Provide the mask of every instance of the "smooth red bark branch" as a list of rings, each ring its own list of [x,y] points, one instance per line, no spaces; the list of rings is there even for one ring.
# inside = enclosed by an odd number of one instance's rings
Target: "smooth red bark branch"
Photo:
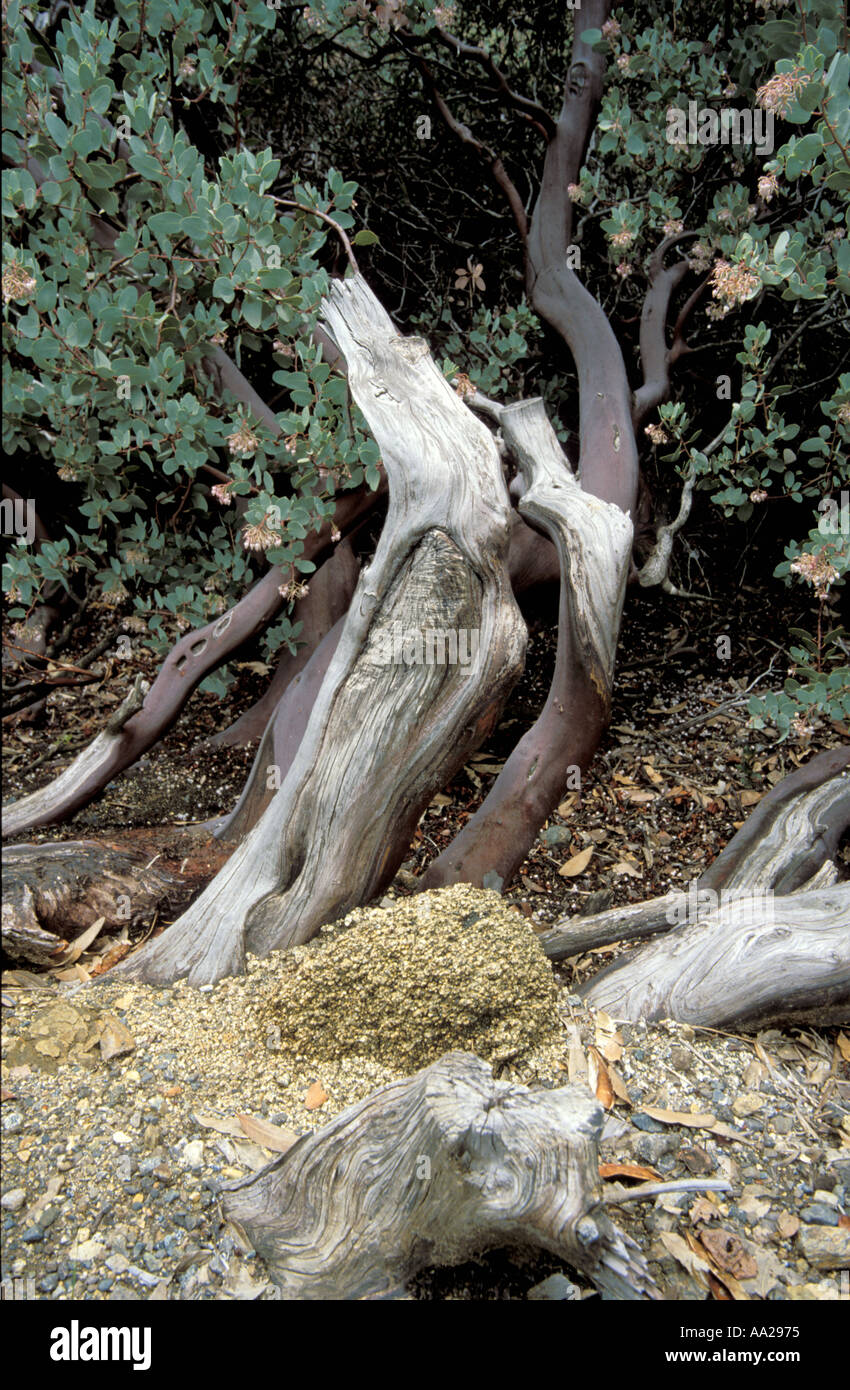
[[[666,399],[670,389],[670,367],[673,357],[666,340],[666,323],[672,296],[688,271],[687,262],[680,261],[669,267],[664,266],[664,254],[676,243],[692,233],[664,239],[655,252],[650,263],[649,285],[642,309],[640,331],[640,347],[643,382],[634,395],[633,422],[636,429],[649,412]],[[678,333],[674,335],[674,342],[680,342],[681,324],[677,324]]]

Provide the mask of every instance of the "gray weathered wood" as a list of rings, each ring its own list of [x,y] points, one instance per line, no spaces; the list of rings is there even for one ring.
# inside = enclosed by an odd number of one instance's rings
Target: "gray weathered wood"
[[[527,521],[546,534],[558,554],[561,582],[556,665],[546,703],[539,717],[515,747],[481,806],[428,868],[421,882],[426,889],[464,880],[482,886],[494,872],[503,883],[509,882],[528,852],[542,823],[562,798],[570,770],[588,765],[609,716],[615,651],[630,560],[633,529],[630,519],[616,504],[604,501],[582,486],[573,473],[539,398],[502,408],[499,418],[505,443],[518,464],[521,496],[518,507]]]
[[[850,1021],[850,884],[773,897],[754,893],[697,913],[697,918],[614,962],[579,990],[587,1002],[623,1020],[670,1018],[694,1025],[717,1027],[762,1027],[769,1023],[843,1024]]]
[[[489,431],[464,405],[437,369],[423,341],[403,338],[360,276],[332,284],[324,309],[327,328],[346,358],[350,387],[381,449],[391,492],[387,518],[373,561],[362,573],[339,641],[286,779],[261,818],[202,896],[165,934],[119,968],[150,982],[186,977],[198,986],[242,969],[245,949],[261,954],[309,939],[320,926],[375,895],[394,877],[424,807],[488,734],[523,666],[526,630],[513,596],[507,566],[509,506],[499,455]],[[386,657],[396,632],[464,632],[477,641],[478,664],[406,664]]]
[[[605,1210],[598,1172],[598,1144],[605,1112],[592,1098],[572,1087],[540,1092],[494,1080],[489,1065],[469,1053],[451,1052],[413,1076],[378,1090],[261,1170],[224,1191],[225,1215],[238,1222],[269,1267],[285,1299],[359,1299],[400,1290],[417,1271],[430,1266],[455,1264],[489,1249],[522,1245],[544,1248],[583,1272],[606,1296],[620,1300],[659,1297],[638,1247],[615,1228]]]

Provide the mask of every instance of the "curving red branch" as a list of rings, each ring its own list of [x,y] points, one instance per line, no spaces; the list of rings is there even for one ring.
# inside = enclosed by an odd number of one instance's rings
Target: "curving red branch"
[[[633,423],[636,430],[650,411],[667,398],[670,388],[669,366],[685,351],[689,351],[682,337],[682,329],[687,316],[683,310],[676,322],[673,348],[668,348],[666,338],[666,322],[673,294],[690,269],[685,261],[678,261],[670,267],[663,265],[666,252],[679,242],[697,234],[693,233],[680,233],[662,240],[651,258],[648,288],[641,313],[640,342],[643,383],[634,394]],[[697,302],[693,294],[687,303],[692,306]]]
[[[637,497],[638,456],[631,414],[632,397],[621,349],[604,310],[566,261],[572,233],[572,206],[567,186],[577,180],[602,97],[605,61],[576,35],[555,135],[547,148],[540,190],[527,241],[527,286],[534,308],[568,343],[577,367],[580,397],[580,492],[614,504],[608,529],[609,564],[598,567],[598,555],[578,532],[568,539],[554,513],[528,512],[530,520],[561,540],[562,573],[556,668],[543,714],[518,744],[478,811],[429,867],[421,882],[427,888],[458,881],[507,883],[532,846],[540,826],[564,793],[569,769],[588,766],[610,715],[610,661],[601,662],[584,632],[575,592],[591,580],[598,586],[602,575],[624,585],[626,563],[616,517],[629,528]],[[589,0],[581,15],[581,28],[601,28],[611,12],[610,0]],[[543,430],[537,444],[548,452],[553,473],[569,476],[569,465]],[[608,609],[607,639],[615,643],[622,601],[621,591]]]
[[[268,686],[261,697],[226,729],[210,739],[211,745],[243,746],[262,736],[286,689],[306,666],[315,650],[329,631],[347,611],[359,575],[359,565],[347,538],[338,543],[333,553],[311,578],[307,595],[297,600],[292,613],[292,623],[301,625],[296,653],[284,649]]]

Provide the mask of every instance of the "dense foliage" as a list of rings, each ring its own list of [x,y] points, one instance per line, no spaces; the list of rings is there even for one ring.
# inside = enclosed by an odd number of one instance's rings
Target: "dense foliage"
[[[10,0],[4,13],[4,155],[17,166],[4,171],[7,441],[27,486],[62,526],[39,552],[17,545],[4,573],[16,620],[24,623],[45,582],[90,583],[102,602],[130,604],[151,637],[206,620],[242,591],[261,554],[292,569],[286,596],[298,593],[299,544],[341,488],[376,482],[376,451],[310,334],[329,270],[343,270],[338,234],[304,209],[314,208],[352,230],[356,211],[370,278],[399,320],[427,336],[451,373],[502,399],[541,393],[569,450],[578,409],[570,356],[525,302],[521,239],[489,171],[489,153],[498,153],[530,211],[546,145],[539,122],[506,106],[484,63],[452,50],[445,33],[484,47],[517,89],[557,116],[578,8],[511,4],[328,0],[304,7],[250,0],[227,7],[132,0],[72,6],[52,24],[46,9]],[[850,289],[850,56],[840,0],[674,4],[625,7],[590,39],[610,58],[601,116],[573,197],[576,269],[609,313],[638,386],[638,326],[656,249],[666,237],[690,265],[671,317],[687,308],[687,346],[674,373],[671,399],[640,433],[652,493],[675,511],[682,480],[693,479],[742,541],[766,530],[776,546],[777,577],[811,595],[812,616],[794,636],[788,685],[751,707],[756,724],[803,728],[809,709],[850,716],[850,667],[835,608],[849,563],[850,393],[846,300]],[[222,344],[278,414],[280,435],[222,394],[200,365],[211,344]],[[750,112],[754,139],[739,144],[683,138],[674,114]],[[486,156],[448,131],[432,106],[421,55],[454,116],[472,130]],[[119,232],[114,251],[99,248],[90,231],[93,212]],[[287,618],[270,635],[270,646],[298,637]]]

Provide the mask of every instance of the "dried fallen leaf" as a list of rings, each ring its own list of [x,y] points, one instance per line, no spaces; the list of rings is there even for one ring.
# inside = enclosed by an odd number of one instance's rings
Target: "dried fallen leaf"
[[[596,1015],[595,1024],[595,1040],[597,1048],[606,1061],[611,1062],[619,1061],[623,1054],[623,1039],[616,1026],[607,1014],[601,1011]]]
[[[93,978],[106,973],[132,950],[132,943],[128,942],[119,944],[109,951],[95,964],[91,967],[90,974]]]
[[[753,790],[742,790],[739,794],[742,807],[747,807],[755,805],[762,799],[763,793]]]
[[[689,1211],[690,1220],[695,1224],[704,1223],[717,1218],[719,1214],[716,1203],[707,1195],[700,1195],[694,1202]]]
[[[850,1063],[850,1039],[841,1031],[836,1038],[836,1044],[844,1060]]]
[[[593,855],[593,847],[592,845],[580,851],[563,864],[558,871],[560,877],[575,877],[581,874],[587,867]]]
[[[87,970],[80,963],[76,963],[60,970],[50,971],[50,975],[55,979],[61,982],[86,983],[90,980],[90,976]]]
[[[709,1287],[713,1298],[724,1301],[732,1299],[736,1301],[750,1301],[750,1295],[742,1286],[733,1274],[725,1270],[714,1258],[710,1250],[693,1233],[687,1232],[686,1237],[687,1243],[697,1257],[707,1256],[711,1267],[708,1277]],[[704,1232],[713,1236],[715,1232]]]
[[[312,1110],[316,1109],[322,1106],[329,1097],[319,1081],[313,1083],[308,1089],[305,1095],[305,1104],[307,1109]]]
[[[639,878],[642,876],[640,868],[633,862],[622,860],[613,865],[612,872],[615,876],[627,875]]]
[[[600,1163],[599,1168],[599,1174],[601,1178],[631,1178],[641,1181],[652,1181],[660,1179],[660,1174],[652,1168],[637,1164],[623,1163]]]
[[[57,960],[58,966],[68,966],[76,962],[85,950],[95,939],[105,924],[106,918],[102,916],[93,923],[78,937],[74,940]]]
[[[592,1061],[597,1072],[594,1079],[589,1073],[589,1082],[597,1099],[607,1111],[614,1105],[615,1095],[606,1064],[599,1051],[591,1046],[589,1050],[589,1057]]]
[[[650,1106],[643,1106],[643,1113],[662,1123],[679,1125],[696,1128],[712,1129],[716,1122],[716,1117],[709,1113],[698,1113],[684,1112]]]
[[[739,1237],[734,1233],[721,1229],[703,1231],[701,1235],[701,1243],[722,1273],[729,1273],[740,1279],[754,1278],[758,1272],[757,1262],[747,1251]]]
[[[297,1141],[298,1136],[293,1132],[258,1117],[240,1113],[238,1117],[242,1129],[248,1138],[268,1149],[280,1153],[286,1153]],[[323,1093],[323,1100],[328,1098]]]
[[[543,893],[547,890],[540,884],[523,873],[521,876],[523,884],[528,889],[539,893]]]
[[[702,1287],[708,1287],[707,1275],[711,1272],[711,1266],[708,1259],[695,1253],[683,1237],[674,1232],[664,1232],[660,1232],[660,1240],[669,1253],[692,1275]]]
[[[796,1235],[800,1227],[800,1220],[794,1213],[787,1211],[781,1211],[778,1216],[776,1222],[776,1229],[778,1234],[785,1239],[789,1239]]]
[[[688,1171],[692,1174],[700,1176],[713,1172],[715,1165],[712,1159],[706,1150],[697,1146],[691,1146],[680,1150],[680,1157]]]
[[[245,1132],[238,1119],[234,1117],[220,1117],[204,1112],[192,1112],[194,1121],[202,1127],[211,1129],[218,1133],[234,1137],[242,1138]]]
[[[234,663],[237,669],[243,670],[247,670],[259,676],[267,676],[272,668],[265,663],[260,661],[248,661],[246,662],[238,662]]]

